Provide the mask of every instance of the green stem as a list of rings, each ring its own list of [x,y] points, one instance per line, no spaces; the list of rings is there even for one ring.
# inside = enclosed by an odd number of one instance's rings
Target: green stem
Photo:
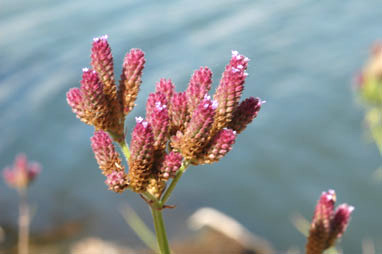
[[[155,229],[158,243],[160,251],[161,254],[170,254],[170,249],[168,243],[167,236],[163,219],[162,214],[162,210],[158,209],[159,208],[155,206],[157,205],[152,205],[151,208],[154,224]]]
[[[119,144],[121,147],[123,153],[126,158],[127,162],[130,158],[130,153],[129,148],[125,141],[120,142]]]
[[[171,195],[176,185],[185,171],[189,165],[189,162],[185,160],[185,162],[184,160],[181,167],[178,171],[176,175],[172,181],[169,187],[168,187],[161,200],[161,204],[164,205],[167,201]]]
[[[163,207],[171,195],[176,185],[185,171],[189,165],[189,161],[184,160],[181,167],[178,171],[175,177],[166,191],[163,196],[161,200],[159,200],[148,192],[143,193],[142,195],[149,200],[153,201],[151,205],[150,205],[152,213],[154,225],[156,233],[157,240],[160,251],[161,254],[170,254],[170,249],[168,243],[166,231],[165,226],[162,215],[162,211]]]

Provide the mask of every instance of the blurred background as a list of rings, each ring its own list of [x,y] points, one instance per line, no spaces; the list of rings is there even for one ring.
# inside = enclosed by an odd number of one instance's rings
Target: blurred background
[[[345,253],[360,253],[363,241],[368,238],[375,243],[376,250],[382,252],[381,185],[374,173],[382,161],[376,146],[368,141],[363,128],[363,110],[357,103],[352,88],[352,79],[368,57],[370,44],[382,36],[382,2],[378,0],[360,1],[264,1],[205,0],[199,3],[190,0],[172,1],[127,0],[103,1],[67,1],[47,0],[21,1],[0,0],[0,169],[12,163],[15,155],[22,151],[43,165],[43,172],[30,189],[30,199],[35,214],[31,225],[32,239],[48,239],[63,248],[82,237],[93,236],[138,248],[144,246],[124,221],[120,213],[121,206],[127,202],[151,225],[151,216],[146,204],[133,193],[119,195],[107,190],[90,147],[90,137],[94,129],[77,120],[67,103],[65,95],[69,88],[79,85],[82,69],[90,65],[90,50],[93,37],[108,34],[114,58],[115,72],[118,80],[124,55],[130,48],[139,47],[146,53],[146,65],[136,107],[126,120],[129,133],[134,125],[134,116],[144,115],[145,100],[160,77],[171,78],[179,91],[185,90],[192,72],[201,66],[209,66],[214,73],[214,90],[231,55],[231,50],[237,50],[251,59],[243,97],[258,96],[267,101],[257,118],[238,138],[233,150],[219,163],[207,166],[191,167],[178,184],[170,203],[178,207],[164,212],[171,242],[189,235],[185,220],[195,211],[202,206],[211,206],[235,218],[253,232],[269,240],[276,249],[303,248],[306,240],[293,224],[292,219],[297,213],[310,220],[317,200],[322,191],[332,188],[336,190],[338,203],[346,202],[356,207],[350,226],[340,245]],[[17,193],[0,181],[0,225],[9,232],[15,232],[17,224]],[[13,245],[15,241],[10,236],[3,244]],[[65,230],[68,225],[76,225],[72,231]]]

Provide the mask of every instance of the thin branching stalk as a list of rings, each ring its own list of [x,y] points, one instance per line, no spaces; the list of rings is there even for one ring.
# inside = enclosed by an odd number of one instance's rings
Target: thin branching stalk
[[[170,254],[170,250],[168,242],[167,235],[163,218],[162,214],[163,204],[162,202],[152,195],[147,192],[142,195],[146,198],[146,199],[150,201],[150,206],[152,213],[153,221],[155,229],[158,246],[161,254]]]
[[[126,158],[127,161],[129,161],[130,157],[130,151],[128,146],[125,141],[120,142],[119,144],[121,147],[123,153]]]
[[[170,185],[165,192],[161,200],[161,203],[164,205],[167,201],[171,195],[172,193],[172,192],[176,186],[176,185],[185,171],[189,165],[189,162],[185,160],[185,162],[184,160],[181,167],[178,171],[176,175],[172,181]]]
[[[158,243],[161,254],[170,254],[170,250],[167,238],[167,235],[162,215],[162,210],[157,208],[158,207],[151,206],[151,208],[155,229]]]
[[[30,221],[29,206],[27,200],[27,191],[24,189],[19,191],[20,196],[19,209],[19,230],[18,249],[18,253],[21,254],[27,254],[29,253],[29,249],[28,245],[29,241],[29,225]]]

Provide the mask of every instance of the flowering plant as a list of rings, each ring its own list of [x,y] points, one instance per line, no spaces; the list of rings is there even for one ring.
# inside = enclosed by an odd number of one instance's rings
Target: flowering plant
[[[193,73],[186,91],[176,93],[174,83],[169,79],[162,79],[155,85],[155,92],[149,95],[146,106],[146,117],[136,117],[136,125],[133,130],[130,146],[126,145],[124,120],[134,107],[141,83],[142,72],[145,62],[144,53],[139,49],[132,49],[126,55],[123,62],[123,68],[118,88],[114,76],[113,59],[107,36],[94,39],[91,52],[91,63],[92,69],[84,68],[80,88],[71,88],[67,94],[67,101],[76,115],[81,121],[94,126],[96,131],[91,139],[91,145],[100,168],[106,177],[106,184],[110,190],[119,193],[130,190],[139,194],[151,207],[160,253],[170,253],[161,210],[168,207],[167,202],[180,178],[190,164],[197,165],[217,162],[231,150],[237,134],[243,131],[246,127],[257,115],[263,103],[259,98],[250,97],[240,102],[245,80],[247,76],[246,71],[249,59],[236,51],[232,51],[232,56],[222,75],[220,82],[212,98],[208,95],[212,82],[212,71],[207,67],[202,67]],[[119,144],[127,162],[129,169],[127,173],[119,154],[114,146],[113,141]]]
[[[334,207],[336,200],[336,194],[334,190],[330,190],[326,192],[323,192],[320,198],[317,203],[314,213],[308,236],[306,248],[306,254],[322,254],[326,250],[330,248],[335,246],[336,241],[341,238],[347,227],[349,223],[351,214],[355,207],[344,204],[340,204],[335,211]]]
[[[365,65],[363,69],[357,76],[356,80],[358,85],[356,90],[358,91],[364,107],[366,109],[365,122],[375,143],[377,144],[380,153],[382,153],[382,85],[382,43],[376,43],[373,47],[368,61]]]
[[[20,154],[16,156],[13,166],[7,166],[3,171],[3,177],[5,181],[11,188],[16,189],[19,195],[19,218],[18,225],[19,223],[18,240],[18,252],[21,254],[29,254],[29,227],[31,218],[27,194],[28,188],[30,185],[40,173],[42,168],[39,163],[35,162],[28,162],[27,158],[25,154]]]

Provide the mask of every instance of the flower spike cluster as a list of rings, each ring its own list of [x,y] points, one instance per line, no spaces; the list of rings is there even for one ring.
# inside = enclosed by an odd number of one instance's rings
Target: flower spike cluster
[[[133,109],[142,81],[142,72],[145,64],[144,53],[139,49],[132,49],[125,55],[119,86],[115,83],[112,54],[106,36],[94,38],[91,54],[91,63],[92,69],[84,69],[80,88],[71,88],[67,94],[67,100],[73,111],[81,121],[94,126],[96,131],[91,140],[91,145],[100,168],[106,177],[106,184],[110,190],[120,193],[127,189],[143,194],[148,193],[157,198],[161,196],[166,187],[167,181],[176,177],[178,172],[183,166],[191,163],[195,165],[217,162],[231,150],[236,138],[257,115],[263,102],[258,98],[251,97],[240,102],[246,76],[246,71],[249,59],[232,50],[232,56],[222,76],[220,83],[213,96],[208,96],[212,83],[212,71],[207,67],[201,67],[192,74],[186,91],[176,93],[174,83],[169,79],[160,79],[155,86],[155,92],[150,94],[147,100],[145,118],[136,116],[136,124],[131,135],[130,151],[125,142],[124,121],[126,116]],[[121,146],[127,160],[128,171],[126,171],[112,141],[118,142]]]
[[[124,142],[124,124],[125,116],[133,109],[135,100],[137,96],[141,82],[141,76],[145,61],[143,52],[138,49],[131,50],[126,56],[123,63],[123,70],[119,87],[117,87],[114,76],[114,72],[113,59],[110,47],[107,40],[109,38],[105,35],[98,38],[94,38],[91,53],[91,63],[92,69],[84,68],[80,88],[71,88],[67,94],[67,101],[70,106],[79,119],[87,124],[94,126],[96,130],[102,130],[111,134],[114,140],[118,142]]]
[[[335,209],[336,195],[334,190],[330,190],[326,192],[323,192],[316,206],[309,233],[308,240],[306,247],[306,254],[321,254],[327,249],[335,245],[336,241],[341,238],[347,227],[349,223],[351,214],[354,209],[355,208],[346,204],[342,204]]]
[[[41,167],[38,163],[34,162],[28,162],[26,155],[22,154],[18,154],[15,159],[13,167],[6,167],[3,171],[3,176],[6,183],[11,187],[19,191],[25,190],[35,179],[39,175],[41,171]]]

